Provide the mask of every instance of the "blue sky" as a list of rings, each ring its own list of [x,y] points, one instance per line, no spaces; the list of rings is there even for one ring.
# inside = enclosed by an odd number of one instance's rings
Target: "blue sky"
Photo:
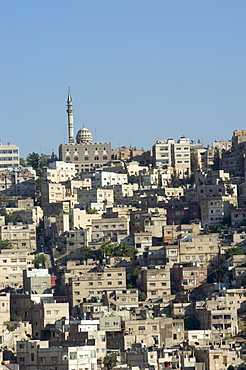
[[[30,151],[51,153],[52,149],[57,153],[59,144],[68,141],[66,107],[67,90],[70,85],[74,104],[74,115],[75,133],[84,125],[96,136],[98,142],[111,141],[113,148],[123,145],[149,149],[157,139],[179,138],[182,134],[194,140],[200,139],[206,145],[215,140],[228,140],[234,130],[246,129],[246,1],[208,0],[154,0],[75,0],[71,1],[55,0],[50,1],[14,0],[1,2],[0,22],[1,78],[1,108],[0,116],[1,138],[4,144],[10,142],[20,146],[21,156],[25,157]]]

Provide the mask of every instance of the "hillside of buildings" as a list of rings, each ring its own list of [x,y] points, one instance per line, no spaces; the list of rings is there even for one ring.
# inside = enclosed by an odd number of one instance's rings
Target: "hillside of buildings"
[[[110,143],[94,143],[91,132],[83,127],[74,138],[72,119],[72,102],[69,94],[68,106],[69,143],[59,145],[59,156],[30,153],[26,159],[20,158],[18,145],[0,145],[0,368],[26,370],[130,370],[144,369],[227,370],[246,369],[246,131],[234,131],[230,140],[213,143],[207,147],[188,138],[157,140],[149,150],[121,147],[113,150]]]

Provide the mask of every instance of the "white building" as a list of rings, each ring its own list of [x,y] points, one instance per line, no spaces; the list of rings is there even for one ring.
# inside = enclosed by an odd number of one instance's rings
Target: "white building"
[[[102,172],[95,173],[94,177],[92,179],[92,183],[93,187],[98,188],[108,186],[113,186],[118,185],[127,184],[128,182],[127,174],[111,172],[102,171]]]
[[[160,140],[156,141],[156,143],[153,147],[153,156],[154,164],[156,167],[168,169],[173,168],[179,178],[183,178],[189,176],[190,172],[190,139],[182,137],[176,142],[172,139],[164,140]]]
[[[68,180],[70,180],[74,178],[77,171],[75,169],[75,164],[73,163],[68,163],[61,161],[55,161],[51,163],[50,163],[48,169],[46,166],[43,170],[44,175],[46,179],[52,182],[57,183],[64,182]]]
[[[0,168],[16,167],[19,166],[19,147],[15,145],[11,145],[9,142],[7,145],[0,145]]]

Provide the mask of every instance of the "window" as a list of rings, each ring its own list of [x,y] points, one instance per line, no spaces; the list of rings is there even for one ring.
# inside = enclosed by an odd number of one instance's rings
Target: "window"
[[[77,359],[77,352],[70,352],[70,359],[73,360]]]
[[[144,331],[145,330],[145,326],[139,326],[138,329],[140,331]]]

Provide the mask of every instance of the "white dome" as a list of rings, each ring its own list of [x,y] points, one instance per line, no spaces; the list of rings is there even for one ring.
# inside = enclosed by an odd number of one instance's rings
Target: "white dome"
[[[86,128],[83,128],[79,130],[76,136],[76,140],[77,144],[78,144],[82,143],[80,144],[92,143],[92,135],[90,131]]]

